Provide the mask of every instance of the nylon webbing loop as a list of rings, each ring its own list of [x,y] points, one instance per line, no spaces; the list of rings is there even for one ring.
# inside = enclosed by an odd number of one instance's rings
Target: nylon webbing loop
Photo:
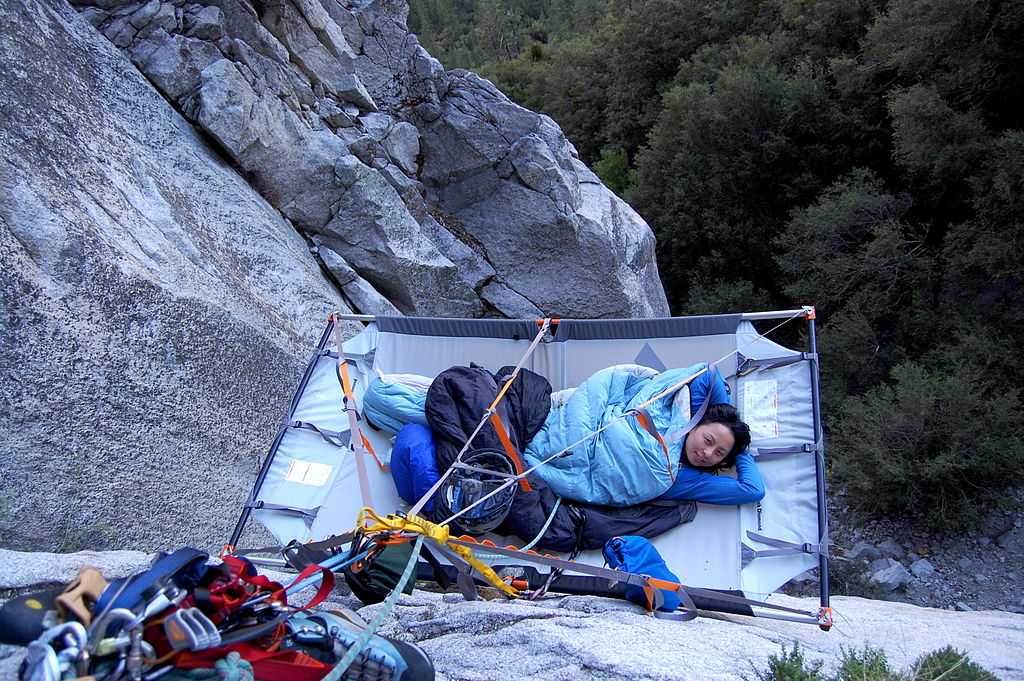
[[[318,433],[324,441],[337,447],[342,448],[347,447],[350,443],[350,437],[351,433],[347,431],[343,432],[334,431],[321,428],[310,422],[294,421],[288,424],[290,428],[308,430]],[[349,441],[343,441],[344,436],[349,436]]]
[[[305,518],[315,519],[318,509],[302,509],[290,506],[266,503],[262,501],[259,501],[254,503],[248,504],[248,507],[254,510],[262,510],[282,512],[290,514],[298,515]]]
[[[828,540],[820,540],[816,543],[796,543],[769,537],[750,531],[746,532],[749,539],[778,548],[765,550],[755,550],[741,543],[742,560],[744,566],[756,558],[797,554],[828,555]]]
[[[345,360],[349,363],[358,366],[358,362],[362,361],[368,365],[372,364],[375,358],[376,352],[375,348],[366,353],[358,354],[349,352],[345,353]],[[320,353],[321,356],[326,356],[336,360],[339,356],[338,352],[325,348]]]
[[[804,443],[787,447],[763,448],[762,447],[754,448],[751,453],[754,458],[760,461],[782,458],[793,454],[808,453],[823,453],[823,445],[819,443]]]
[[[655,438],[663,450],[666,460],[666,464],[672,483],[676,482],[671,459],[666,442],[655,426],[653,418],[646,408],[636,408],[629,411],[635,413],[638,423]]]
[[[817,353],[802,352],[794,355],[757,359],[738,355],[738,362],[736,375],[742,377],[757,371],[771,369],[786,366],[803,361],[816,360],[818,357]]]
[[[522,462],[515,449],[512,443],[506,428],[497,412],[490,412],[489,419],[498,436],[500,442],[506,453],[513,460],[517,475],[523,476],[523,467]],[[521,477],[519,481],[520,487],[523,492],[531,492],[532,489],[525,477]]]

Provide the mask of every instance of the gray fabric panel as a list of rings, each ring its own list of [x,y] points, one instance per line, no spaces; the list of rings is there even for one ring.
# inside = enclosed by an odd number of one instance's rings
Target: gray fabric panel
[[[579,340],[648,339],[715,335],[735,333],[743,315],[735,314],[673,318],[604,320],[579,320],[565,319],[560,322],[555,333],[554,341]]]
[[[459,338],[475,337],[480,338],[524,339],[531,340],[536,336],[539,328],[534,320],[459,319],[403,317],[378,317],[376,321],[380,332],[387,332],[411,335],[436,336]]]

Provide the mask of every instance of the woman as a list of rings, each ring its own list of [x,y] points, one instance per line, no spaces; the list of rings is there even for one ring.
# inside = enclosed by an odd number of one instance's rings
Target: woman
[[[688,500],[721,505],[740,505],[760,501],[765,495],[764,485],[752,456],[746,450],[750,442],[749,427],[739,417],[739,412],[729,402],[710,405],[699,424],[688,433],[682,447],[681,466],[671,487],[659,498],[666,500]],[[721,468],[736,467],[737,478],[715,475]]]

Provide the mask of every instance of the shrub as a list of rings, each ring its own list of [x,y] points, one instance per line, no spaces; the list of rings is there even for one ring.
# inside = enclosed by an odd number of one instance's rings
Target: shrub
[[[891,370],[891,382],[842,401],[829,446],[835,480],[849,491],[852,503],[874,514],[918,516],[933,530],[953,531],[978,520],[986,509],[1004,502],[1004,489],[1019,483],[1024,460],[1019,394],[1007,385],[1000,386],[999,393],[984,381],[982,373],[962,365],[938,362],[927,368],[907,361]]]
[[[860,650],[853,649],[844,651],[840,668],[835,678],[839,681],[892,681],[899,678],[890,668],[884,651],[866,646]]]
[[[923,656],[916,664],[910,681],[935,681],[940,678],[944,681],[998,681],[997,677],[969,659],[965,653],[955,650],[951,645]]]
[[[770,656],[767,670],[754,670],[759,681],[999,681],[996,677],[969,659],[967,655],[948,646],[921,657],[909,673],[899,673],[891,669],[884,651],[866,646],[862,649],[843,650],[838,671],[830,678],[821,671],[822,661],[807,663],[797,643],[791,651],[783,644],[781,654]]]
[[[820,670],[822,662],[815,662],[808,665],[798,644],[789,652],[783,644],[781,655],[770,655],[767,670],[753,670],[760,681],[827,681]]]

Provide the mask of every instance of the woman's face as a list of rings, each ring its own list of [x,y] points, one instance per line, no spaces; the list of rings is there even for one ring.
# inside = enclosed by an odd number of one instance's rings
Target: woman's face
[[[735,438],[731,431],[726,425],[719,423],[706,423],[696,426],[687,436],[685,442],[685,453],[687,462],[691,465],[698,468],[710,468],[721,462],[728,454],[735,444]]]

